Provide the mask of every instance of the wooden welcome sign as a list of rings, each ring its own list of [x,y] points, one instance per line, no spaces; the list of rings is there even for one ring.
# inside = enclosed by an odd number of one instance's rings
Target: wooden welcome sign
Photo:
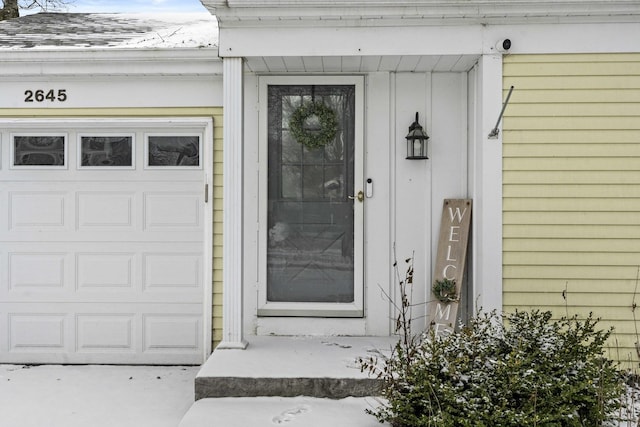
[[[428,306],[428,314],[431,326],[435,331],[436,335],[452,332],[455,327],[464,277],[468,240],[471,221],[472,201],[468,199],[444,199],[434,278],[432,285],[431,299]]]

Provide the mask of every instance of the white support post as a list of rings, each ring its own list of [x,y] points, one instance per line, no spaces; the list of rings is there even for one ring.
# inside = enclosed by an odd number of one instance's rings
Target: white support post
[[[223,103],[224,107],[223,130],[223,335],[222,342],[218,345],[217,349],[243,349],[248,345],[243,339],[243,271],[243,247],[242,243],[243,235],[243,122],[243,59],[238,57],[223,58]]]
[[[503,311],[502,252],[502,139],[501,132],[496,139],[488,138],[502,109],[502,56],[497,54],[485,54],[479,59],[475,98],[477,105],[476,109],[472,173],[471,194],[474,203],[473,218],[473,299],[474,308],[489,312],[495,309],[499,313]]]

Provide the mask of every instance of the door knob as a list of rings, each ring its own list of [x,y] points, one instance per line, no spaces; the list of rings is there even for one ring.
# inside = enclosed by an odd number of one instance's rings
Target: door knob
[[[353,200],[357,199],[359,202],[363,202],[364,198],[364,194],[363,191],[359,191],[356,196],[348,196],[349,199]]]

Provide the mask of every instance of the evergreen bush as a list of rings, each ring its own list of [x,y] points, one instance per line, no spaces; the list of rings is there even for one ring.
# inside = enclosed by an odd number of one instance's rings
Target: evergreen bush
[[[531,426],[550,427],[597,427],[612,421],[624,395],[624,379],[614,363],[603,355],[605,343],[611,332],[597,329],[598,320],[591,315],[585,321],[575,318],[553,320],[550,312],[533,310],[529,312],[518,311],[512,314],[480,313],[455,332],[444,336],[437,336],[431,331],[412,339],[400,339],[391,356],[381,361],[371,358],[360,361],[362,369],[378,375],[383,381],[383,396],[387,403],[371,413],[381,422],[388,422],[394,427],[450,426],[499,427]],[[400,322],[400,329],[408,327]],[[399,331],[406,337],[408,331]]]

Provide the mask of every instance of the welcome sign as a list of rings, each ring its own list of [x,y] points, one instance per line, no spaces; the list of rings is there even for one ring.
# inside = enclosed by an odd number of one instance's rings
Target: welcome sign
[[[443,298],[441,294],[437,295],[432,289],[431,299],[428,312],[431,327],[435,329],[436,335],[453,331],[456,322],[465,270],[467,247],[471,221],[472,199],[445,199],[443,208],[433,284],[438,283],[455,283],[455,295],[451,295],[450,298]]]

